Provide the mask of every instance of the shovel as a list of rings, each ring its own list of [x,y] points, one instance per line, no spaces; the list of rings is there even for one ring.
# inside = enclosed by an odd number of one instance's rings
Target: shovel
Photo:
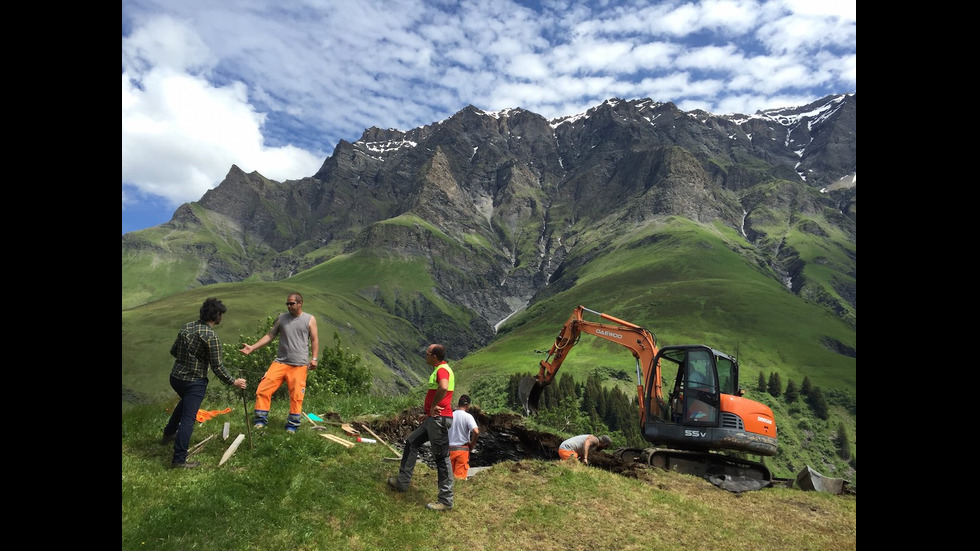
[[[252,451],[253,447],[250,428],[251,428],[251,422],[249,418],[246,397],[244,388],[242,391],[243,407],[245,418],[245,424],[248,437],[249,445],[249,449]],[[240,369],[240,378],[244,378],[242,369]]]
[[[312,429],[315,430],[328,430],[324,427],[317,425],[315,421],[311,418],[309,414],[304,412],[304,414],[309,421],[312,425]]]

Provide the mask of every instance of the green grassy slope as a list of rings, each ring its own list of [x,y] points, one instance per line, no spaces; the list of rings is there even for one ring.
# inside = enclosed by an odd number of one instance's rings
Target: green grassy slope
[[[306,426],[293,435],[271,430],[243,442],[228,462],[219,467],[218,462],[238,434],[246,434],[239,402],[209,403],[215,408],[233,407],[233,411],[196,427],[192,445],[214,436],[193,459],[203,463],[194,470],[167,470],[173,447],[158,443],[168,412],[159,404],[136,407],[122,421],[121,548],[165,550],[204,549],[241,550],[263,549],[348,550],[435,549],[563,551],[569,549],[663,550],[674,549],[715,549],[738,550],[782,549],[832,551],[856,549],[856,495],[839,496],[788,488],[770,488],[739,494],[724,491],[697,477],[653,469],[640,478],[631,478],[582,464],[542,460],[505,461],[466,480],[454,482],[455,508],[450,513],[437,513],[424,508],[436,495],[436,471],[419,460],[411,490],[397,495],[384,484],[399,468],[392,451],[382,444],[359,444],[349,449],[323,438]],[[337,411],[345,421],[391,416],[416,402],[412,401],[332,398],[328,400],[308,399],[305,409],[316,412]],[[232,424],[228,441],[220,439],[223,421]],[[331,427],[330,434],[344,437]]]
[[[782,287],[780,283],[746,263],[721,235],[699,225],[685,222],[675,226],[649,228],[633,233],[621,243],[613,243],[607,253],[584,265],[577,273],[577,285],[531,307],[506,322],[491,345],[461,362],[466,369],[510,372],[535,371],[572,310],[579,304],[650,329],[662,345],[703,343],[733,354],[738,352],[743,371],[743,384],[754,384],[759,372],[779,371],[784,383],[790,378],[800,382],[806,375],[814,385],[839,387],[851,392],[856,392],[856,359],[830,350],[822,342],[828,336],[856,349],[855,332],[820,306],[801,300]],[[628,351],[600,339],[584,338],[574,352],[581,360],[570,358],[562,369],[585,373],[593,367],[619,363],[632,371],[633,360]],[[528,359],[528,353],[536,350],[544,352]]]

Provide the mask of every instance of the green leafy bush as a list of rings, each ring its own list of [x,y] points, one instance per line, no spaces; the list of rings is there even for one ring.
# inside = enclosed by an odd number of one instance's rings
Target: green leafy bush
[[[318,356],[318,367],[308,373],[307,382],[307,390],[337,395],[362,395],[368,393],[371,387],[371,376],[366,366],[362,365],[362,357],[342,347],[340,335],[336,331],[333,335],[334,348],[325,347]]]

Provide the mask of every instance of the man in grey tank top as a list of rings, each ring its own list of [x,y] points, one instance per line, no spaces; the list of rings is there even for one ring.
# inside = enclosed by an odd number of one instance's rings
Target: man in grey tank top
[[[258,385],[254,410],[254,425],[257,430],[267,426],[272,396],[285,380],[288,386],[290,397],[290,407],[285,426],[287,431],[296,432],[300,425],[308,370],[316,369],[319,344],[315,317],[303,311],[303,297],[298,293],[291,293],[285,302],[289,312],[282,313],[276,320],[269,332],[252,345],[244,343],[240,351],[246,355],[268,344],[278,335],[279,343],[277,355]],[[313,352],[312,360],[309,354],[311,347]]]

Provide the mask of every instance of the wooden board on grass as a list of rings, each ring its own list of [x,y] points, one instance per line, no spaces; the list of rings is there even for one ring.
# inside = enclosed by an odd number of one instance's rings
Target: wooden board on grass
[[[354,427],[347,423],[342,423],[341,428],[348,436],[355,437],[359,436],[360,432],[354,428]]]
[[[320,433],[320,437],[321,436],[329,440],[342,445],[348,448],[354,447],[354,444],[331,434]]]

